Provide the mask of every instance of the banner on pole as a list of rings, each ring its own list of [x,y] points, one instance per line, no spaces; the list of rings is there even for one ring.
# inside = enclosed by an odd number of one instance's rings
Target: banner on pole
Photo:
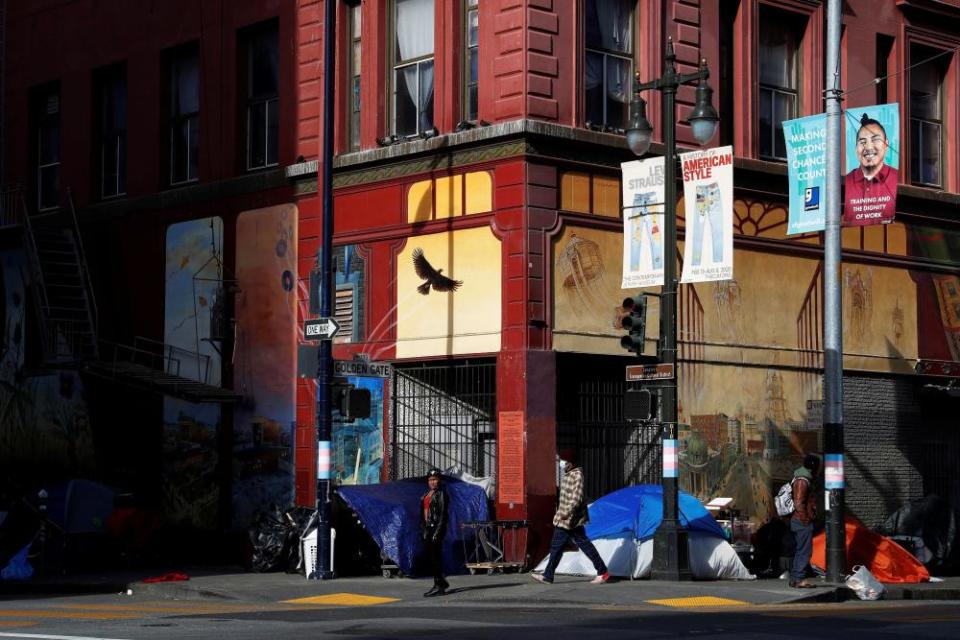
[[[787,235],[823,231],[825,227],[825,211],[822,205],[826,176],[825,166],[826,156],[826,114],[816,115],[782,122],[786,147],[788,166],[789,210]]]
[[[845,199],[843,213],[843,226],[864,226],[892,222],[895,216],[900,154],[899,133],[899,103],[864,107],[852,108],[846,111],[845,124],[845,164],[846,176],[844,181]]]
[[[733,279],[733,150],[730,146],[679,154],[683,175],[686,224],[682,282],[697,282]]]
[[[638,160],[622,163],[623,233],[624,246],[622,288],[629,289],[664,285],[663,215],[664,211],[664,158],[660,156],[644,160]]]

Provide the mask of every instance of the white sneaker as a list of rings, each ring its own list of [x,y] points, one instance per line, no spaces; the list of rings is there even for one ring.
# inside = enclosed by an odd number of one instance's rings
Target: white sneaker
[[[609,579],[609,572],[607,572],[596,576],[592,581],[591,579],[590,584],[601,584],[606,583]]]

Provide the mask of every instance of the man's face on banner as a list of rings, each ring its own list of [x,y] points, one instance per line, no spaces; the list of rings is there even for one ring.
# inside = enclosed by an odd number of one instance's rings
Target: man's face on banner
[[[859,129],[856,142],[856,152],[861,168],[866,176],[871,176],[882,167],[888,144],[884,130],[877,124],[867,124]]]

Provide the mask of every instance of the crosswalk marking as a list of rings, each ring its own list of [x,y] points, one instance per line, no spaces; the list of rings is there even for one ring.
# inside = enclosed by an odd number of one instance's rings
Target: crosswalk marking
[[[667,599],[647,600],[646,602],[650,604],[679,608],[696,607],[748,606],[748,602],[713,596],[693,596],[695,597],[671,598]]]
[[[329,605],[352,606],[366,606],[396,602],[400,600],[398,598],[382,597],[348,593],[337,593],[317,596],[313,596],[283,601],[292,604],[314,604]]]

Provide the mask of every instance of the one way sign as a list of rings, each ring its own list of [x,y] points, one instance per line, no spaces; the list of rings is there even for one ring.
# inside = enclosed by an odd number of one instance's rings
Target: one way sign
[[[330,340],[337,334],[340,328],[340,324],[332,317],[327,317],[304,321],[304,337],[309,340]]]

